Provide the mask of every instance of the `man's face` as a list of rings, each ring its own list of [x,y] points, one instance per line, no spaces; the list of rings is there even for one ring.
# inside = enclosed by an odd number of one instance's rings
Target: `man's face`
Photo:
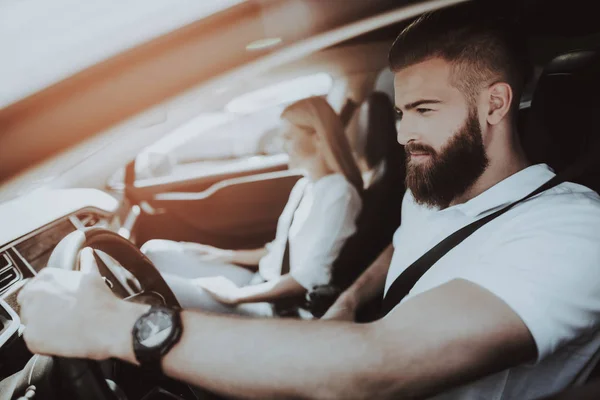
[[[397,111],[402,118],[398,126],[398,141],[405,146],[407,157],[407,170],[406,183],[418,203],[441,208],[447,207],[453,199],[461,195],[480,177],[487,167],[488,161],[484,148],[480,124],[476,105],[470,103],[462,92],[450,83],[451,64],[441,59],[431,59],[395,72],[395,102]]]

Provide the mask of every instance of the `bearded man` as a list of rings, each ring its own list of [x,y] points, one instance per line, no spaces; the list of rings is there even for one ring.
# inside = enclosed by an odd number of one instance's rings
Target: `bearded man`
[[[331,398],[350,399],[411,398],[437,395],[447,399],[533,399],[561,390],[587,374],[598,355],[600,316],[600,198],[585,186],[553,180],[555,173],[545,164],[530,165],[520,145],[515,123],[527,72],[517,35],[491,22],[473,17],[464,22],[445,12],[420,18],[401,33],[390,51],[390,65],[395,74],[395,106],[401,119],[397,138],[407,150],[407,188],[402,207],[402,223],[394,237],[393,245],[344,293],[326,314],[327,321],[310,321],[242,319],[128,303],[114,297],[97,274],[45,269],[20,293],[26,343],[33,352],[96,359],[115,358],[161,369],[167,375],[227,395],[248,398]],[[518,201],[513,207],[486,224],[439,259],[381,319],[364,325],[348,321],[362,302],[384,292],[387,300],[398,278],[440,242],[457,231]],[[82,253],[82,264],[95,263],[90,251]],[[524,201],[519,201],[540,187],[546,189]],[[78,279],[78,285],[64,285],[69,278]]]

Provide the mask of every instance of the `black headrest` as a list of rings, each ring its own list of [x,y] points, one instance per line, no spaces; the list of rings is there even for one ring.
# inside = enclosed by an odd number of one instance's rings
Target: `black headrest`
[[[358,111],[358,125],[357,146],[359,150],[360,156],[364,157],[369,167],[376,167],[383,159],[388,159],[391,155],[396,154],[398,149],[397,134],[395,123],[395,114],[392,102],[388,96],[384,93],[376,91],[371,94],[363,103]]]
[[[563,170],[590,149],[591,144],[600,138],[600,52],[596,50],[582,50],[568,53],[555,58],[545,68],[537,84],[532,100],[528,125],[523,133],[523,146],[530,160],[534,163],[547,162],[557,173]],[[599,183],[580,182],[597,189]],[[589,172],[595,174],[594,170]]]

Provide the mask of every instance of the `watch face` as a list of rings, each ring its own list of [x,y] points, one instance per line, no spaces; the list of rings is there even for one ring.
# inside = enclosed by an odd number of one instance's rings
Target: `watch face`
[[[137,339],[140,344],[148,348],[151,348],[159,346],[168,338],[173,328],[170,314],[163,311],[154,311],[139,322],[138,328],[136,334]]]

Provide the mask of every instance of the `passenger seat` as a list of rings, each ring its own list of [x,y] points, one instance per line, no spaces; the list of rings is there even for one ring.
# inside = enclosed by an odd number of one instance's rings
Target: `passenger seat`
[[[374,92],[367,98],[358,111],[358,134],[357,143],[361,144],[357,150],[358,156],[364,159],[371,169],[382,165],[381,173],[365,191],[363,195],[363,208],[357,220],[357,232],[347,240],[332,268],[332,284],[328,287],[330,295],[320,296],[316,293],[328,292],[313,291],[308,294],[310,308],[315,316],[320,316],[327,310],[341,292],[349,287],[391,242],[394,233],[400,224],[402,199],[404,194],[405,162],[404,149],[397,141],[394,110],[390,99],[385,93]],[[364,311],[364,319],[370,319],[370,311]],[[378,305],[373,304],[366,310],[374,309],[379,310]]]

